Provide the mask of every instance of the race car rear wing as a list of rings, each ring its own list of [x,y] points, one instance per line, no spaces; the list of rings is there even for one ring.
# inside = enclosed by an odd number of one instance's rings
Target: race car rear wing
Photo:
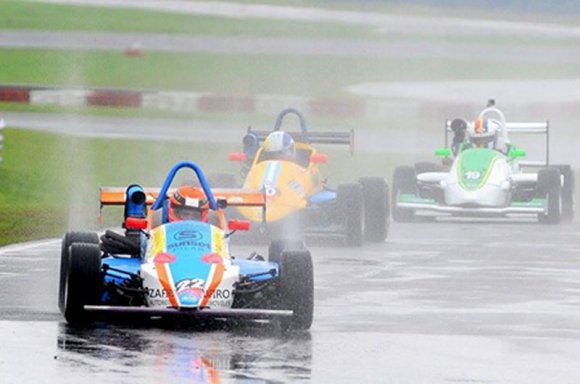
[[[308,132],[306,138],[302,132],[286,132],[291,135],[296,142],[311,144],[331,144],[348,145],[350,153],[354,153],[354,131],[352,128],[350,131],[344,132],[328,132],[324,131]],[[258,143],[264,142],[265,138],[273,131],[255,130],[248,128],[248,134],[252,134],[258,139]]]
[[[549,127],[549,121],[543,122],[505,122],[506,132],[501,133],[506,139],[509,134],[534,134],[545,135],[545,157],[544,161],[521,161],[518,163],[522,166],[535,167],[543,167],[549,165],[549,146],[550,142]],[[445,126],[445,147],[449,147],[449,134],[453,132],[452,125],[453,120],[447,120]]]
[[[231,189],[212,189],[215,198],[218,202],[223,201],[226,207],[261,207],[265,212],[266,206],[266,197],[263,191],[243,189]],[[100,187],[100,207],[99,218],[101,217],[101,213],[104,206],[123,206],[126,202],[126,188],[114,187]],[[153,205],[160,193],[160,188],[144,188],[146,199],[146,204],[149,206]],[[170,196],[176,189],[169,189],[166,196]]]
[[[301,112],[294,108],[287,108],[280,112],[276,120],[274,128],[272,131],[252,130],[250,126],[248,129],[247,136],[253,135],[254,139],[257,139],[256,145],[263,142],[268,135],[273,132],[281,129],[282,123],[285,117],[290,114],[294,114],[298,118],[300,126],[300,132],[288,132],[293,138],[297,142],[309,144],[338,144],[349,145],[350,154],[354,153],[354,130],[352,129],[347,132],[332,132],[324,131],[312,132],[308,130],[304,116]]]
[[[519,164],[523,166],[540,167],[549,166],[549,146],[550,142],[549,127],[549,121],[547,120],[544,122],[510,122],[506,123],[507,133],[512,134],[534,134],[545,135],[545,161],[520,161]]]

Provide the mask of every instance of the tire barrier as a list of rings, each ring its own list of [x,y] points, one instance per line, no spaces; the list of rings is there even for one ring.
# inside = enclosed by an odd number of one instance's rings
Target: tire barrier
[[[216,113],[247,113],[272,114],[291,105],[297,107],[306,114],[322,116],[335,116],[359,118],[368,117],[369,111],[376,111],[376,106],[365,101],[355,100],[311,99],[299,96],[277,95],[240,95],[236,96],[189,92],[147,91],[115,89],[69,89],[58,87],[7,85],[0,85],[0,102],[22,103],[29,104],[45,104],[65,106],[89,106],[167,110],[175,112]]]

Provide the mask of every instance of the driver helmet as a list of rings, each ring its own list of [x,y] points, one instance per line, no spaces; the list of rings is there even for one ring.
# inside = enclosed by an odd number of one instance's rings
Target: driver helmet
[[[468,128],[469,141],[476,147],[483,148],[488,147],[490,143],[494,142],[500,129],[500,124],[496,120],[490,119],[483,119],[479,118]]]
[[[279,158],[288,157],[293,157],[295,154],[295,144],[294,140],[291,135],[285,132],[281,131],[276,131],[269,134],[265,140],[263,146],[263,150],[267,153],[273,157]]]
[[[189,186],[182,186],[177,189],[170,198],[168,209],[168,218],[170,222],[187,220],[191,220],[207,222],[209,207],[209,202],[202,190]]]

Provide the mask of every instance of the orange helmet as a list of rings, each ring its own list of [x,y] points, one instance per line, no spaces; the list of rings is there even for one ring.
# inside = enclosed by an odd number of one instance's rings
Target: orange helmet
[[[186,220],[193,220],[207,222],[209,206],[209,202],[202,190],[191,186],[183,186],[178,188],[170,198],[168,210],[168,218],[170,222]]]

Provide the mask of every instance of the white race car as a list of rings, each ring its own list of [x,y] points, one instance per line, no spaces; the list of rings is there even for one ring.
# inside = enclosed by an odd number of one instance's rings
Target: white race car
[[[447,169],[434,163],[419,163],[414,166],[400,166],[395,169],[393,177],[393,218],[397,221],[412,221],[419,213],[444,214],[458,216],[499,217],[516,214],[535,214],[540,222],[553,224],[573,219],[574,173],[569,165],[553,165],[549,163],[549,122],[533,123],[507,123],[504,114],[496,107],[488,107],[481,112],[477,121],[471,124],[460,118],[446,123],[445,148],[436,150],[436,155],[445,157],[444,162],[451,165]],[[545,136],[546,146],[545,160],[540,162],[520,162],[519,158],[526,156],[525,151],[516,148],[509,140],[508,133],[518,133],[541,134]],[[448,145],[448,135],[454,133],[452,145]],[[538,172],[528,172],[532,167],[539,167]]]

